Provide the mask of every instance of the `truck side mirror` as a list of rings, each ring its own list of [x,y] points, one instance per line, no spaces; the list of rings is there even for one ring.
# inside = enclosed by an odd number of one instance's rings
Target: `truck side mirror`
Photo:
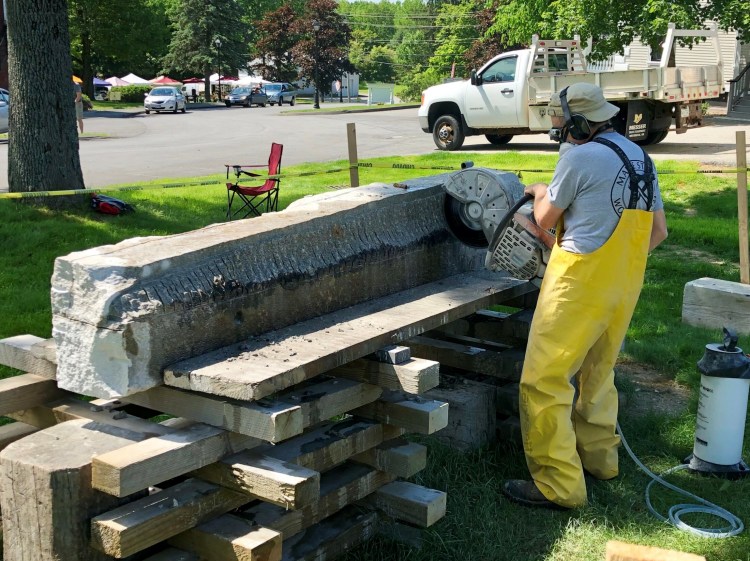
[[[480,76],[478,78],[476,70],[472,70],[471,72],[470,81],[471,85],[475,86],[479,86],[482,84],[482,80]]]

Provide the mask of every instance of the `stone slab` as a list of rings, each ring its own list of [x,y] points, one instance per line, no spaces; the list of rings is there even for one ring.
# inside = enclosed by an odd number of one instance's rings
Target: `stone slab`
[[[57,344],[58,365],[57,378],[61,388],[92,396],[109,398],[128,395],[162,384],[162,369],[169,364],[371,299],[401,291],[456,274],[483,268],[484,251],[461,244],[450,233],[443,215],[444,195],[441,175],[408,183],[406,189],[383,185],[360,188],[302,201],[282,212],[266,214],[259,218],[224,223],[177,235],[129,239],[118,244],[81,251],[56,259],[52,282],[53,335]]]
[[[684,286],[682,317],[684,323],[694,326],[721,329],[725,327],[729,327],[740,333],[750,334],[750,285],[718,279],[708,278],[701,278],[689,282]],[[720,338],[714,342],[721,342]]]

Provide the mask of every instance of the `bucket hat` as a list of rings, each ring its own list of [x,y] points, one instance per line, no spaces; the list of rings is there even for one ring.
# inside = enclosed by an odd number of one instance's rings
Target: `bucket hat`
[[[569,108],[571,114],[578,114],[582,115],[590,122],[598,123],[607,121],[616,115],[619,111],[618,107],[606,101],[601,88],[593,84],[587,83],[575,83],[568,87],[567,96],[567,100]],[[549,104],[550,115],[563,116],[562,108],[559,93],[552,93]]]

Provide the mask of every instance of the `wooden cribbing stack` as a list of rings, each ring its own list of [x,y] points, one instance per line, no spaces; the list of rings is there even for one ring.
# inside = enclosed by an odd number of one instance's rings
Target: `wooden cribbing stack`
[[[362,357],[257,401],[244,401],[162,385],[120,400],[83,401],[54,385],[51,341],[25,337],[5,339],[0,345],[1,362],[9,366],[40,371],[45,375],[26,374],[6,380],[8,401],[2,412],[25,424],[43,429],[1,452],[3,511],[21,511],[55,532],[38,536],[29,532],[22,519],[4,519],[6,560],[56,554],[61,559],[93,559],[122,558],[166,546],[206,559],[303,559],[313,554],[332,557],[371,535],[377,529],[375,511],[412,525],[429,526],[444,514],[446,494],[395,480],[410,477],[426,465],[425,447],[402,439],[404,432],[435,433],[448,423],[448,408],[444,402],[420,396],[438,384],[438,362],[412,358],[396,366]],[[350,353],[352,348],[368,348],[364,336],[399,331],[405,322],[433,326],[437,316],[445,322],[524,292],[523,285],[513,282],[488,293],[484,280],[475,289],[425,296],[394,313],[390,297],[383,316],[374,311],[366,317],[372,331],[358,326],[359,338],[327,337],[308,335],[335,355]],[[249,357],[215,362],[215,352],[201,358],[201,384],[210,379],[229,392],[227,378],[208,376]],[[76,494],[88,484],[91,497],[70,506],[71,487],[55,479],[57,473],[76,474]],[[161,412],[180,417],[157,423],[126,413],[134,403],[149,416]],[[40,466],[35,462],[41,446],[58,461]],[[33,480],[34,498],[15,492],[31,486],[18,487],[23,479]],[[75,547],[55,543],[56,535],[78,536]],[[65,463],[72,449],[83,452],[74,465]],[[328,420],[347,412],[354,414],[340,421]],[[279,384],[279,371],[265,372]],[[64,524],[55,514],[66,507]],[[183,372],[180,362],[166,371]],[[90,433],[106,441],[91,443]],[[5,475],[12,466],[13,486]],[[330,536],[319,544],[312,536]],[[346,320],[336,324],[348,328]]]

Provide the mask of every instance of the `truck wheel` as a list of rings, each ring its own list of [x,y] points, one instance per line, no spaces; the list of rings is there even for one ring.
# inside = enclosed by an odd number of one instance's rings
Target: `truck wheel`
[[[225,102],[226,107],[231,107],[231,103],[227,101],[228,102]]]
[[[463,144],[465,136],[457,119],[451,115],[443,115],[437,119],[434,126],[433,133],[433,139],[437,147],[441,150],[453,151],[459,149]]]
[[[486,139],[492,144],[498,146],[504,145],[510,142],[514,135],[490,134],[486,134]]]
[[[665,139],[668,134],[669,130],[662,130],[660,131],[655,131],[651,132],[647,135],[645,139],[634,142],[641,146],[654,145],[659,143]]]

